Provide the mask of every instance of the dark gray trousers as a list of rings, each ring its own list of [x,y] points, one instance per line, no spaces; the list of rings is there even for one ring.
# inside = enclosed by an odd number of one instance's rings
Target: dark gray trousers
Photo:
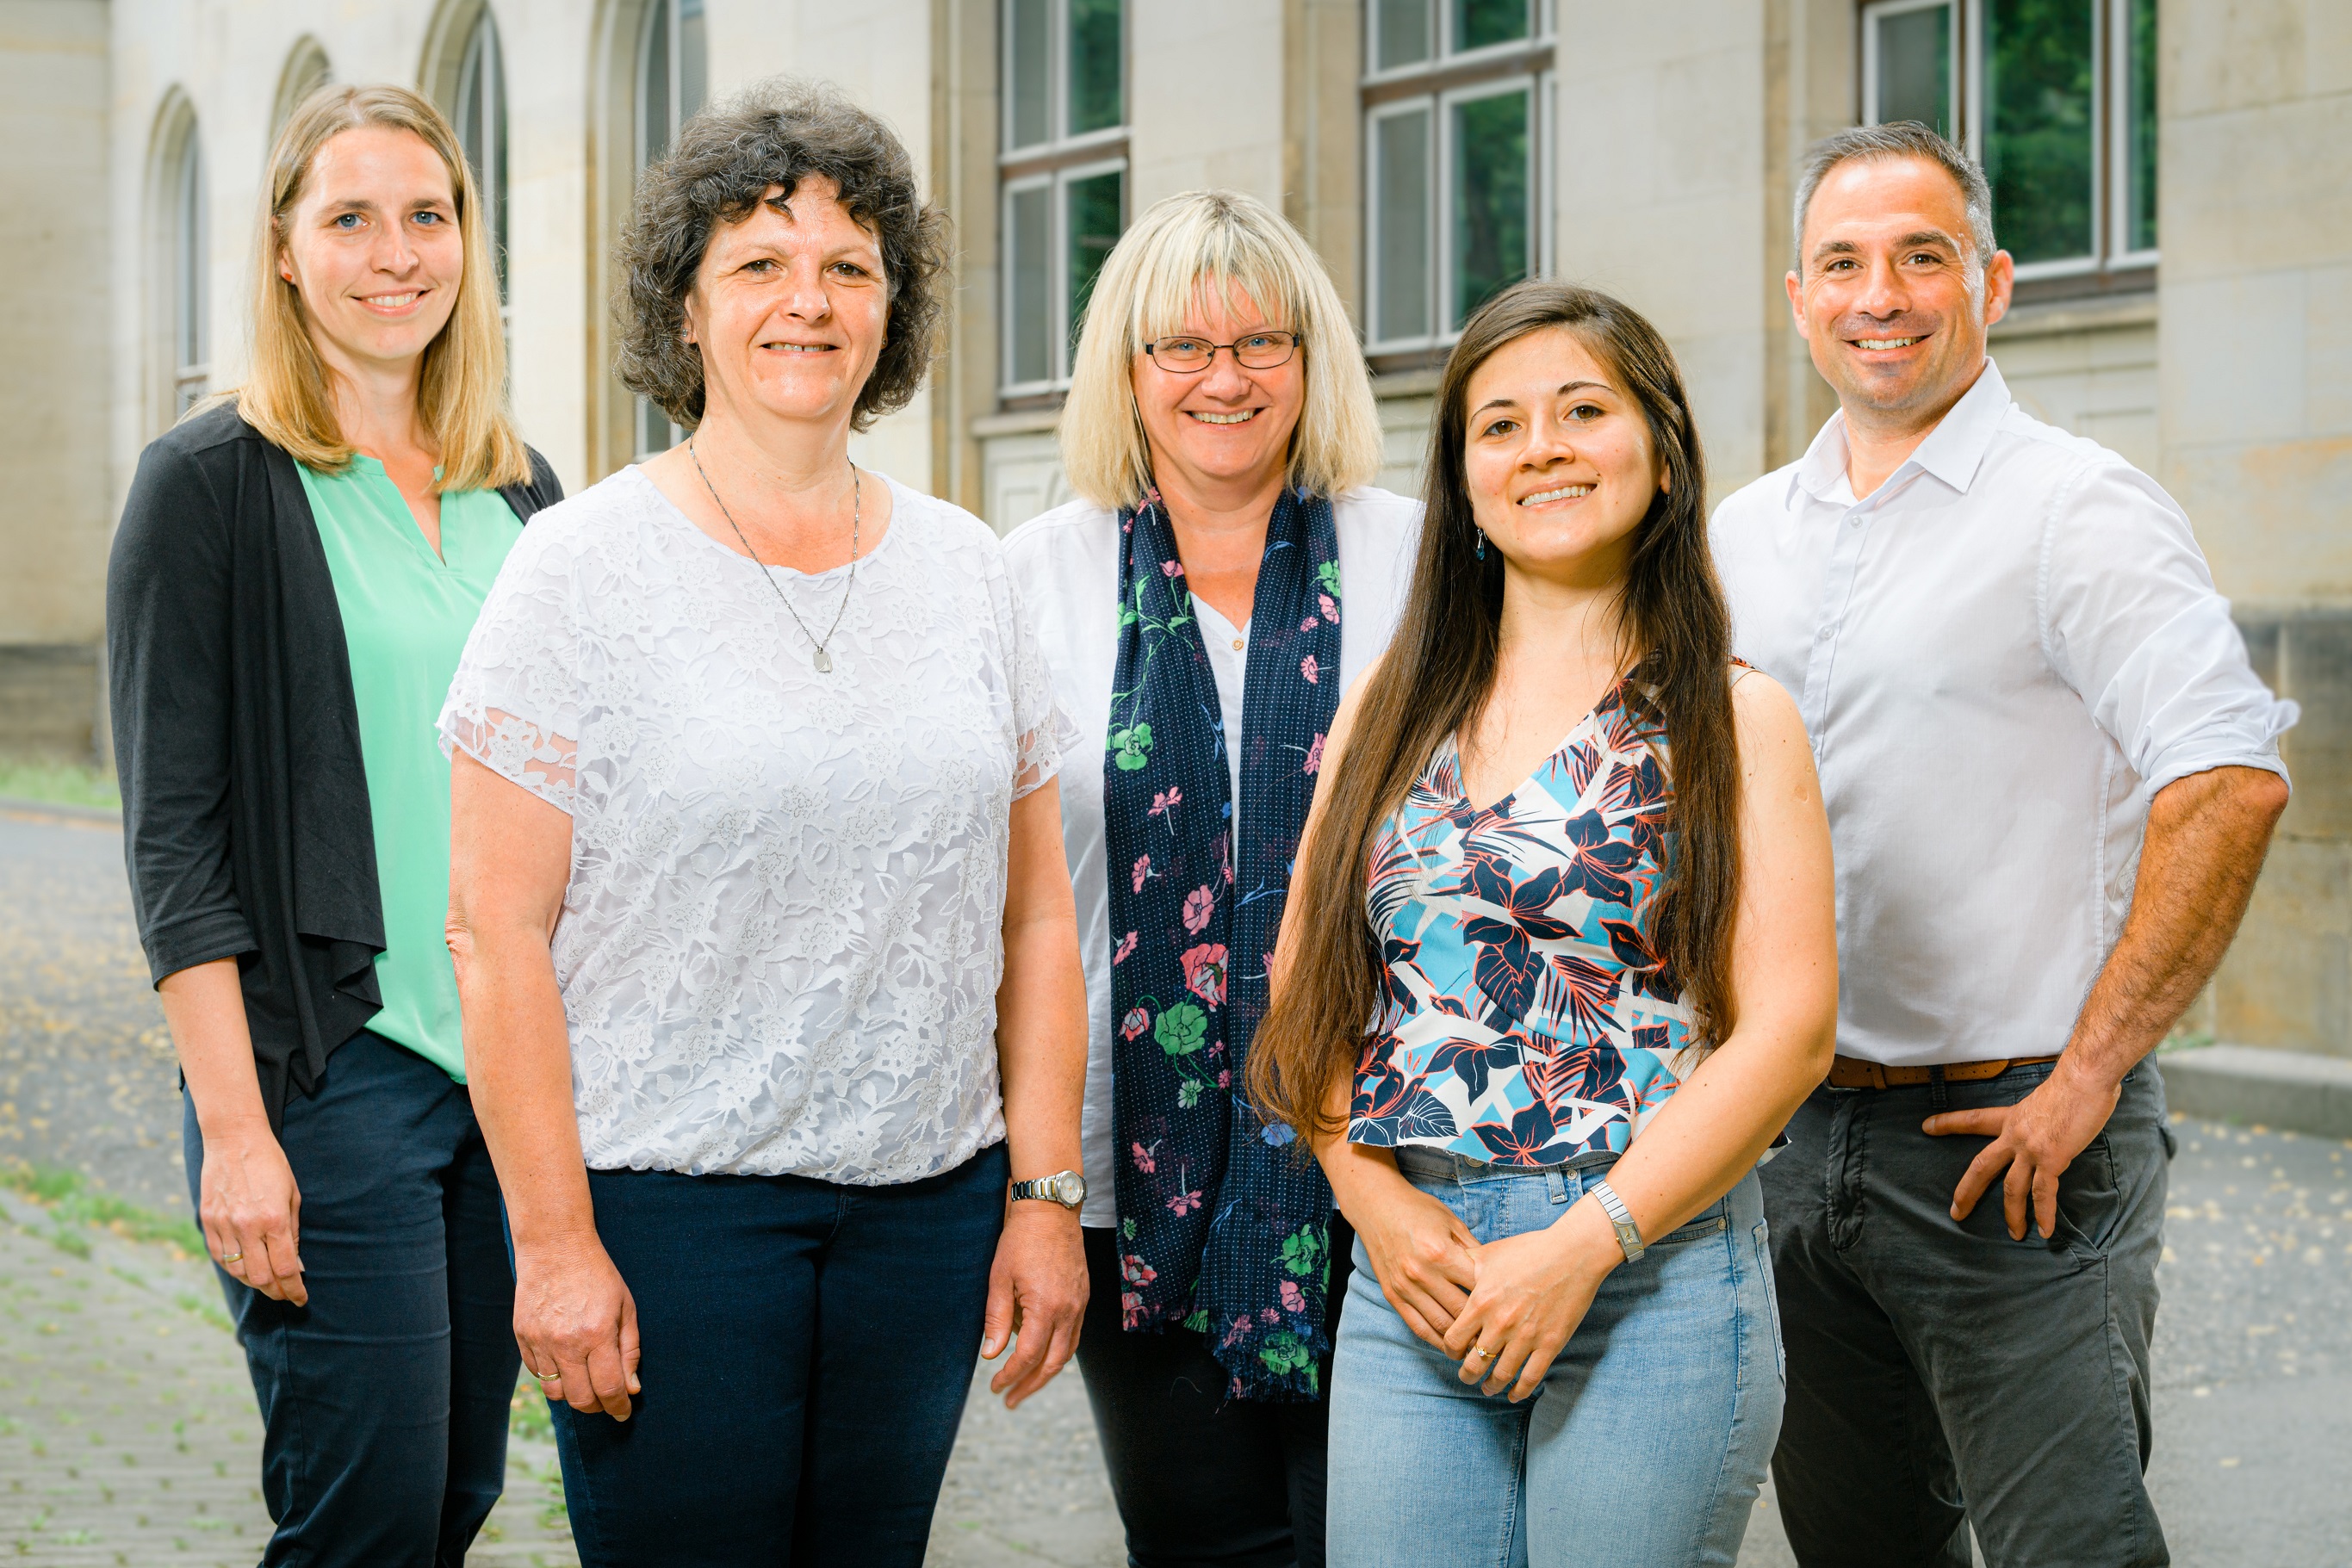
[[[1884,1090],[1817,1089],[1790,1124],[1790,1145],[1760,1170],[1786,1343],[1788,1398],[1773,1472],[1787,1533],[1803,1568],[1969,1568],[1971,1522],[1990,1568],[2159,1568],[2171,1561],[2142,1479],[2151,1445],[2149,1352],[2170,1144],[2159,1075],[2145,1063],[2127,1077],[2114,1117],[2060,1179],[2058,1235],[2009,1239],[1998,1182],[1963,1224],[1948,1216],[1954,1189],[1986,1138],[1926,1135],[1920,1125],[1931,1112],[2014,1104],[2050,1075],[2044,1063],[1979,1082]]]

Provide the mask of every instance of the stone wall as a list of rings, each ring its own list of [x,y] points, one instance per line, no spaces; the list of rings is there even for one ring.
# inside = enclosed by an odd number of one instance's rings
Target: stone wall
[[[2168,0],[2161,13],[2159,421],[2163,480],[2187,508],[2266,679],[2304,710],[2284,747],[2296,789],[2245,925],[2217,981],[2203,1023],[2223,1040],[2352,1056],[2352,8],[2336,0],[2243,0],[2230,6]]]
[[[42,752],[87,757],[97,709],[97,643],[101,632],[104,557],[109,536],[107,316],[108,11],[104,0],[0,0],[0,243],[8,286],[0,291],[0,335],[10,372],[0,382],[0,753]]]

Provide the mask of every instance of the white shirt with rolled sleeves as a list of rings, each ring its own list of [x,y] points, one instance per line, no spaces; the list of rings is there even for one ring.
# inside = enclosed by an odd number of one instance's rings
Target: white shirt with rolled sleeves
[[[1088,1227],[1111,1227],[1117,1220],[1113,1178],[1111,957],[1101,768],[1117,663],[1119,528],[1115,512],[1076,500],[1015,528],[1005,539],[1005,562],[1030,613],[1062,707],[1076,726],[1060,779],[1065,841],[1074,883],[1089,1010],[1089,1055],[1081,1133],[1088,1190],[1080,1218]],[[1400,617],[1419,544],[1420,503],[1380,489],[1362,487],[1341,493],[1333,504],[1341,580],[1341,693],[1346,692],[1386,648]],[[1196,601],[1223,713],[1236,792],[1247,627],[1234,627],[1202,601]]]
[[[1946,1064],[2060,1051],[2127,911],[2150,799],[2179,778],[2232,764],[2284,773],[2276,739],[2297,716],[2258,680],[2183,511],[2155,482],[2112,452],[2035,420],[2020,409],[1990,361],[1977,382],[1886,483],[1860,501],[1851,492],[1843,413],[1831,418],[1802,458],[1725,499],[1712,520],[1713,550],[1733,612],[1735,650],[1795,695],[1814,749],[1834,843],[1841,968],[1839,1053],[1891,1065]]]

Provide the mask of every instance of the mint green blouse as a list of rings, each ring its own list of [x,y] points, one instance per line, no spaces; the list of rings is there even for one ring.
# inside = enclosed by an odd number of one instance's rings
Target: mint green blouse
[[[450,765],[440,750],[435,725],[484,599],[523,526],[495,489],[446,494],[440,499],[442,554],[436,556],[380,460],[357,455],[344,474],[320,474],[297,464],[327,558],[347,643],[372,820],[386,945],[374,967],[384,1006],[368,1027],[465,1081],[455,971],[445,943],[450,860]]]

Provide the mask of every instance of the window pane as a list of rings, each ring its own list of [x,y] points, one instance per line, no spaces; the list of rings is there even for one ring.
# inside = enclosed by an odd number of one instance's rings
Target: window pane
[[[1374,251],[1378,296],[1373,336],[1381,340],[1422,338],[1430,331],[1429,310],[1430,206],[1430,111],[1421,109],[1388,116],[1375,121],[1373,193]]]
[[[200,366],[205,361],[205,211],[201,144],[197,131],[192,126],[185,134],[177,177],[176,203],[174,345],[180,369]]]
[[[678,436],[667,413],[650,400],[641,397],[636,400],[638,431],[636,439],[637,455],[641,457],[652,455],[667,450],[675,444]]]
[[[1067,235],[1066,278],[1069,291],[1068,340],[1074,347],[1097,275],[1119,237],[1123,225],[1123,172],[1115,170],[1069,182],[1066,187]]]
[[[1525,89],[1454,103],[1452,111],[1453,244],[1453,298],[1450,326],[1459,326],[1485,299],[1529,274],[1529,99]]]
[[[1433,52],[1431,36],[1433,9],[1432,0],[1373,0],[1376,68],[1382,69],[1428,60]]]
[[[1530,0],[1453,0],[1451,49],[1460,52],[1530,37]]]
[[[1916,120],[1950,137],[1956,130],[1951,110],[1952,5],[1939,5],[1875,16],[1875,99],[1871,118],[1877,123]]]
[[[1008,0],[1009,23],[1003,68],[1005,98],[1010,106],[1008,147],[1016,148],[1042,143],[1053,139],[1050,114],[1049,0]]]
[[[507,296],[508,231],[507,214],[508,170],[502,73],[495,23],[486,7],[475,23],[461,66],[457,99],[456,130],[481,195],[482,211],[473,221],[485,222],[502,299]]]
[[[639,168],[657,161],[667,150],[671,120],[669,49],[670,34],[668,0],[657,0],[649,12],[639,76]]]
[[[2093,110],[2093,7],[2096,0],[1986,0],[1985,167],[1992,189],[1996,235],[2021,264],[2088,256],[2093,248],[2093,163],[2095,143]]]
[[[675,123],[681,124],[706,106],[708,89],[707,41],[704,0],[678,0],[678,110]]]
[[[1122,65],[1122,0],[1069,0],[1069,71],[1068,132],[1075,135],[1123,124]]]
[[[2127,152],[2128,207],[2126,216],[2126,246],[2136,252],[2157,247],[2157,144],[2156,95],[2157,0],[2129,0]]]
[[[1043,183],[1011,193],[1007,200],[1006,259],[1009,300],[1006,360],[1008,382],[1024,383],[1049,381],[1053,373],[1052,353],[1054,329],[1050,317],[1051,258],[1051,187]]]

